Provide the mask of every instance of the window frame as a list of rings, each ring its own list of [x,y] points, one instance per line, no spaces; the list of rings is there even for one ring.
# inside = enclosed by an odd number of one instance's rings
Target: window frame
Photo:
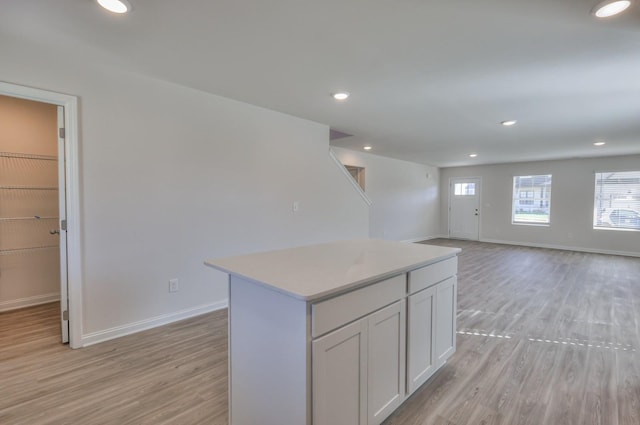
[[[512,175],[511,219],[511,224],[516,225],[549,227],[551,224],[551,197],[553,182],[552,172],[547,174],[534,174]],[[517,220],[516,217],[519,206],[525,206],[529,208],[534,209],[536,202],[544,203],[539,209],[545,209],[549,212],[543,216],[547,216],[547,221],[531,221]],[[549,182],[539,186],[548,188],[544,192],[544,196],[536,196],[536,186],[517,186],[518,179],[524,178],[529,178],[533,181],[536,178],[545,178]]]
[[[454,190],[453,192],[454,196],[476,196],[476,187],[475,183],[454,183]],[[458,193],[458,187],[460,187],[460,193]]]
[[[594,171],[594,191],[593,214],[592,228],[596,231],[640,232],[640,224],[636,227],[630,227],[618,224],[613,224],[607,225],[603,224],[603,215],[606,210],[612,210],[609,214],[610,218],[616,211],[619,215],[620,210],[628,210],[633,211],[636,216],[640,215],[640,169],[632,170],[620,170]],[[636,174],[627,178],[631,179],[638,179],[636,192],[628,191],[624,194],[624,201],[614,206],[613,203],[616,202],[615,196],[615,192],[610,192],[609,207],[602,207],[603,186],[602,182],[602,176],[606,174],[627,174],[632,173]]]

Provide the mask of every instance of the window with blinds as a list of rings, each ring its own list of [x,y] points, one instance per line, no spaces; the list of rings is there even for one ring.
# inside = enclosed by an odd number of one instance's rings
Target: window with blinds
[[[625,230],[640,231],[640,171],[628,171],[626,172],[603,172],[595,174],[594,228],[604,228],[618,230]]]
[[[513,184],[512,219],[512,224],[525,224],[548,225],[550,222],[550,209],[551,193],[552,175],[513,176]]]

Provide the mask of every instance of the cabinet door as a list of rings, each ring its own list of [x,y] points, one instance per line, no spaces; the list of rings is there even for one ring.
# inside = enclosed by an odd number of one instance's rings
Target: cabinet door
[[[436,370],[435,347],[433,342],[434,338],[436,291],[435,287],[430,287],[408,297],[408,319],[407,328],[408,340],[407,344],[408,348],[407,357],[407,390],[410,395],[413,392],[431,377]]]
[[[363,318],[312,342],[312,349],[313,421],[313,425],[367,425],[366,401],[367,381],[367,318]]]
[[[381,423],[405,400],[405,336],[406,330],[405,301],[401,300],[385,308],[368,316],[368,389],[367,393],[368,425],[377,425]]]
[[[436,286],[436,314],[435,337],[435,345],[436,367],[441,365],[456,351],[456,325],[457,285],[457,281],[456,277],[452,277],[437,285]]]

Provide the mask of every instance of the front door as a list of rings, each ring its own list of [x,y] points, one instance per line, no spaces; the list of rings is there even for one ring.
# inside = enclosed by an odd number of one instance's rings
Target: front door
[[[449,236],[453,238],[473,240],[479,240],[480,191],[481,187],[481,182],[479,178],[458,178],[450,180]]]

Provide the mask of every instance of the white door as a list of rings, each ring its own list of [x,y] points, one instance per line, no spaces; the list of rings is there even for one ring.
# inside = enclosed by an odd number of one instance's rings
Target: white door
[[[449,228],[449,236],[455,238],[473,240],[479,240],[479,223],[481,182],[479,178],[460,178],[458,179],[451,179],[450,183]]]
[[[61,327],[62,343],[69,343],[68,300],[67,258],[66,194],[65,139],[65,119],[63,106],[57,106],[58,124],[58,176],[59,210],[59,229],[51,229],[59,232],[60,266],[60,275],[61,293],[60,297],[61,313]]]
[[[313,388],[312,393],[313,425],[367,425],[366,401],[367,383],[367,317],[330,333],[312,342],[312,354],[313,358],[312,375]]]
[[[401,300],[369,316],[368,333],[368,389],[367,393],[368,407],[368,425],[379,425],[404,401],[405,387],[405,301]]]

